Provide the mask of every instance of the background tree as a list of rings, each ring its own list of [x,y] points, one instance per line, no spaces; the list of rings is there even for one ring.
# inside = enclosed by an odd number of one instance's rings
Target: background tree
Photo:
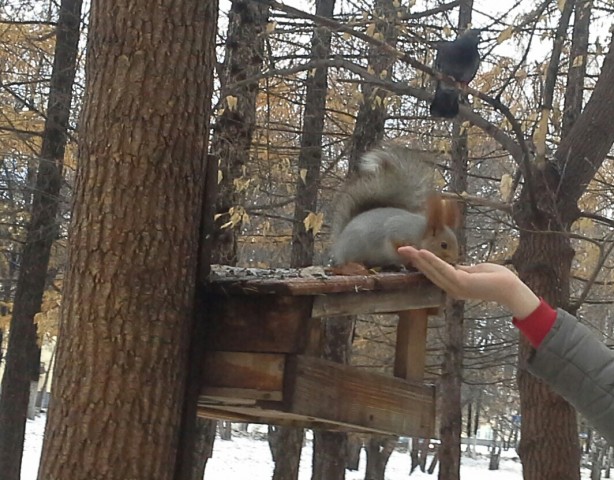
[[[40,349],[37,343],[37,329],[34,318],[41,308],[53,243],[59,232],[57,221],[59,211],[63,163],[76,67],[82,2],[78,0],[63,0],[60,5],[57,27],[54,59],[46,118],[42,138],[42,144],[31,211],[31,217],[27,228],[26,239],[22,255],[10,326],[10,335],[6,358],[6,367],[2,380],[2,392],[0,396],[0,469],[7,480],[19,480],[21,471],[21,462],[31,381],[38,387],[40,356]]]

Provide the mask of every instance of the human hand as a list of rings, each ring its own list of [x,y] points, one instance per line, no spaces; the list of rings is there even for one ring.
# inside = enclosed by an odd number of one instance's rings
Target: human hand
[[[488,263],[484,263],[472,266],[452,266],[426,250],[419,250],[413,247],[406,246],[398,248],[398,253],[424,274],[435,284],[457,299],[474,299],[497,302],[510,311],[515,318],[522,319],[529,315],[539,306],[540,300],[516,275],[504,266]]]

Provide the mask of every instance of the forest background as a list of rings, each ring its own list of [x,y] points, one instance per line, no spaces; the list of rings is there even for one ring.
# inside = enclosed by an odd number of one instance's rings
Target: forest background
[[[373,0],[365,1],[318,0],[312,5],[254,1],[180,3],[177,24],[164,19],[165,10],[146,13],[148,2],[113,3],[117,10],[66,0],[58,2],[2,2],[0,26],[0,156],[0,293],[5,371],[0,402],[0,470],[18,479],[24,415],[31,393],[50,388],[49,364],[40,369],[40,346],[56,346],[60,317],[67,319],[78,292],[71,288],[70,303],[63,302],[71,211],[74,231],[87,228],[112,242],[107,224],[88,224],[82,216],[92,202],[114,198],[118,205],[150,201],[152,218],[169,218],[174,212],[150,199],[162,190],[186,197],[205,188],[199,173],[184,185],[182,176],[199,171],[197,156],[186,145],[167,158],[155,142],[173,139],[181,118],[200,142],[218,162],[213,263],[263,268],[325,264],[335,195],[363,152],[386,138],[430,152],[438,160],[438,186],[464,205],[465,222],[460,232],[466,263],[489,261],[511,265],[542,297],[580,316],[607,344],[612,344],[611,290],[612,212],[613,71],[611,41],[612,1],[560,0],[502,2]],[[580,437],[594,434],[565,402],[529,376],[523,366],[531,351],[510,325],[509,318],[491,305],[453,303],[446,314],[430,322],[427,374],[441,388],[441,478],[457,477],[460,434],[475,435],[479,426],[489,425],[501,440],[512,441],[521,432],[519,451],[527,479],[579,478]],[[482,28],[481,67],[469,90],[468,103],[455,121],[436,120],[428,116],[436,41],[453,39],[467,25]],[[357,367],[390,371],[395,318],[358,318],[351,353],[339,353]],[[155,136],[149,157],[167,159],[157,178],[150,163],[137,170],[112,168],[143,153],[128,142],[104,151],[105,141],[122,136],[134,127]],[[131,42],[134,30],[156,38],[143,65],[105,47]],[[189,10],[201,8],[203,35],[177,34]],[[133,98],[123,111],[114,89],[130,90],[140,83],[155,105]],[[113,296],[105,288],[89,292],[92,319],[110,315],[95,309]],[[168,76],[167,58],[186,53],[184,78]],[[176,249],[160,257],[181,266],[192,257]],[[282,429],[275,432],[284,446],[300,434]],[[122,178],[112,188],[92,180],[95,171],[107,179]],[[218,58],[205,58],[209,31]],[[174,171],[180,151],[187,159],[182,175]],[[196,229],[195,215],[186,215],[185,232]],[[42,468],[54,469],[50,445]],[[70,361],[58,356],[60,370],[70,368]],[[90,260],[104,266],[105,256],[90,255]],[[161,447],[167,465],[174,453]],[[372,439],[379,452],[387,439]],[[292,472],[292,459],[278,468]],[[211,130],[205,130],[211,100]],[[99,368],[94,376],[112,375]],[[90,51],[85,75],[86,43]],[[115,214],[115,222],[132,220]],[[210,73],[213,91],[206,90]],[[118,12],[130,12],[130,22]],[[121,363],[117,351],[108,354]],[[171,403],[182,404],[178,393]]]

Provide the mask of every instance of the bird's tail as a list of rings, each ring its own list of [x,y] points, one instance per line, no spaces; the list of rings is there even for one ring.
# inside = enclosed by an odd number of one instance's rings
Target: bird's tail
[[[432,117],[455,118],[459,111],[459,92],[455,89],[438,82],[434,97],[430,106],[430,113]]]

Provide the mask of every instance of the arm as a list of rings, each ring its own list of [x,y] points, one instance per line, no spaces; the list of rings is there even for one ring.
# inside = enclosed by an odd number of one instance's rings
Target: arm
[[[532,374],[548,383],[553,389],[577,409],[610,443],[614,442],[614,351],[611,350],[583,324],[579,323],[575,317],[564,311],[559,309],[554,311],[556,318],[552,326],[540,343],[529,361],[528,369]],[[544,317],[539,318],[531,316],[524,321],[543,322]],[[516,324],[521,327],[522,322]]]
[[[568,401],[594,425],[610,442],[614,442],[614,353],[585,326],[579,323],[573,316],[562,310],[555,310],[539,298],[511,271],[501,265],[485,264],[468,267],[453,267],[427,252],[408,247],[401,247],[398,251],[437,285],[456,298],[485,300],[498,302],[513,314],[515,324],[536,349],[529,362],[529,371],[546,382]]]

